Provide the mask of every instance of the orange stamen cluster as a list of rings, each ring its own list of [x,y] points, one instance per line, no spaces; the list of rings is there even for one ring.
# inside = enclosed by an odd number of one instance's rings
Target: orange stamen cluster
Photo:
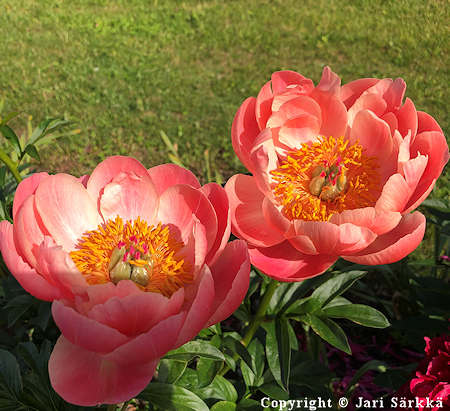
[[[111,263],[115,263],[111,258],[115,249],[121,251],[120,261],[126,262],[131,268],[140,267],[140,273],[144,268],[144,273],[149,282],[145,285],[136,283],[143,291],[157,292],[169,297],[180,288],[193,281],[193,275],[187,262],[178,254],[184,244],[175,240],[170,234],[169,226],[164,226],[160,223],[156,226],[150,226],[144,221],[139,218],[133,221],[128,221],[124,224],[122,220],[118,215],[115,220],[109,220],[94,230],[85,233],[76,246],[76,251],[72,251],[70,255],[78,269],[85,277],[88,284],[102,284],[112,281],[111,272]]]
[[[321,137],[318,141],[303,145],[299,150],[289,153],[279,167],[271,172],[274,181],[273,190],[276,199],[282,207],[282,214],[291,220],[298,219],[304,220],[325,221],[330,219],[333,214],[346,210],[373,206],[380,193],[380,186],[377,162],[375,158],[365,155],[363,147],[358,143],[351,144],[346,138]]]

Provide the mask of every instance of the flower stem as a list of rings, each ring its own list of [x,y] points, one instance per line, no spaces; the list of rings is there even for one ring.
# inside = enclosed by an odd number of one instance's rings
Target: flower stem
[[[265,317],[266,312],[272,297],[275,291],[280,283],[275,280],[271,280],[267,288],[258,308],[256,313],[253,317],[245,334],[241,342],[246,347],[248,346],[252,339],[254,335],[263,321]],[[229,366],[225,366],[219,373],[219,375],[223,376],[230,370]],[[238,354],[236,352],[233,357],[235,361],[238,357]]]
[[[242,340],[243,346],[247,347],[251,341],[254,335],[264,319],[266,312],[272,297],[275,291],[280,283],[275,280],[271,280],[267,289],[262,299],[257,311],[255,315],[252,319],[245,335]]]
[[[1,148],[0,150],[0,161],[1,161],[5,164],[12,174],[17,182],[18,183],[22,182],[22,178],[18,170],[16,162],[15,164]]]

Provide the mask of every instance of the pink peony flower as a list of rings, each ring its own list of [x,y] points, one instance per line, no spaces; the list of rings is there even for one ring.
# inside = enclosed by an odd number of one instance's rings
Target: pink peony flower
[[[425,217],[419,212],[411,213],[429,194],[449,157],[447,144],[441,129],[432,117],[416,110],[411,100],[402,102],[406,86],[402,79],[361,79],[340,87],[340,78],[326,66],[319,84],[315,87],[312,81],[293,71],[276,71],[255,98],[246,99],[236,114],[232,128],[232,141],[235,152],[252,175],[235,175],[225,184],[230,203],[233,234],[248,242],[252,264],[273,278],[283,281],[297,281],[318,275],[331,266],[339,256],[359,264],[384,264],[398,261],[414,250],[422,240],[425,228]]]
[[[68,402],[81,405],[122,402],[136,395],[149,383],[161,356],[193,338],[202,329],[226,318],[239,306],[248,288],[250,267],[246,243],[240,240],[229,242],[230,224],[228,200],[223,188],[213,183],[202,186],[191,172],[172,164],[160,165],[147,170],[135,159],[124,157],[110,157],[98,165],[91,175],[78,179],[66,174],[51,175],[38,173],[23,181],[17,189],[13,207],[14,226],[4,220],[0,224],[0,250],[8,268],[26,290],[38,298],[53,301],[52,312],[56,323],[62,332],[49,361],[50,380],[55,390]]]

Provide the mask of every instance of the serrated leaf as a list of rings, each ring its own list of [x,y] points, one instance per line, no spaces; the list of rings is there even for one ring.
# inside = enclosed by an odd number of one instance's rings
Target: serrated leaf
[[[375,328],[387,328],[390,324],[384,314],[370,306],[358,304],[347,304],[345,305],[331,306],[323,309],[323,313],[330,317],[337,318],[345,318],[363,326]]]
[[[319,336],[330,344],[339,349],[347,353],[347,354],[351,354],[351,350],[346,336],[343,330],[336,323],[329,319],[325,318],[322,319],[314,315],[306,314],[304,320],[314,331]]]
[[[311,295],[311,299],[315,304],[318,308],[322,307],[326,305],[330,302],[336,297],[342,294],[352,286],[354,282],[366,275],[367,271],[350,271],[338,275],[330,279],[316,289]]]
[[[288,391],[289,384],[290,366],[291,350],[288,323],[289,320],[282,318],[273,322],[267,323],[263,326],[266,331],[266,357],[271,371],[278,384],[286,391]]]
[[[0,125],[0,131],[3,135],[10,143],[16,152],[19,157],[20,157],[22,152],[21,149],[20,143],[18,138],[14,131],[7,125],[3,124],[5,125]]]
[[[161,383],[152,382],[147,387],[138,397],[148,401],[152,404],[157,406],[164,410],[183,411],[209,411],[209,409],[202,399],[192,392],[182,387],[174,385]]]
[[[220,361],[225,361],[225,357],[221,351],[211,344],[205,341],[199,340],[201,341],[192,341],[187,343],[181,347],[166,354],[164,358],[169,359],[176,359],[184,361],[189,361],[196,357],[200,357]]]

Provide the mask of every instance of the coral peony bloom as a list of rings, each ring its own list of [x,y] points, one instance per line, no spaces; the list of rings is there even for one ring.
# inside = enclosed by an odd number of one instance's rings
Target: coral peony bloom
[[[298,281],[322,273],[340,257],[359,264],[384,264],[398,261],[416,248],[423,237],[426,218],[419,212],[411,213],[429,194],[449,157],[447,144],[441,129],[432,117],[416,110],[410,99],[402,103],[406,85],[402,79],[361,79],[340,87],[340,78],[326,66],[319,84],[315,87],[312,81],[293,71],[275,72],[256,97],[245,100],[236,114],[232,128],[232,141],[235,152],[252,175],[235,175],[225,184],[230,203],[233,234],[248,241],[251,263],[273,278],[283,281]]]
[[[20,183],[15,196],[13,208],[14,226],[4,220],[0,224],[0,250],[8,268],[25,289],[38,298],[53,301],[52,314],[62,333],[49,360],[50,379],[55,390],[68,402],[81,405],[122,402],[136,395],[149,383],[160,357],[190,340],[203,328],[225,319],[239,306],[248,288],[250,267],[246,243],[240,239],[227,244],[230,233],[229,201],[223,188],[213,183],[202,186],[191,172],[172,164],[161,165],[147,170],[135,159],[124,157],[110,157],[98,165],[91,175],[78,179],[66,174],[48,175],[44,173],[36,174]]]

